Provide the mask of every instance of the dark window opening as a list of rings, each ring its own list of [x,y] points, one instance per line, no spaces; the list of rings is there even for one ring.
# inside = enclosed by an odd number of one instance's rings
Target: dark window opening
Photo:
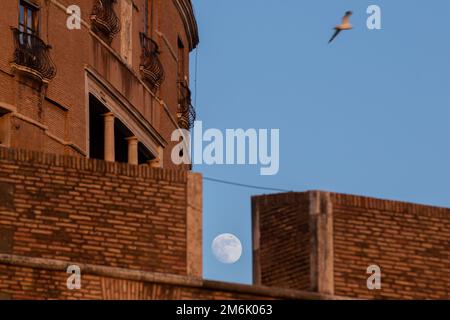
[[[138,161],[139,165],[148,164],[151,160],[155,160],[157,158],[141,143],[139,143],[138,146]]]
[[[105,120],[103,115],[110,112],[101,101],[92,95],[89,95],[89,157],[93,159],[98,159],[103,160],[105,157],[104,150],[105,146],[104,133],[105,127],[104,122]],[[134,135],[117,117],[114,122],[114,138],[115,162],[128,163],[128,142],[127,138],[134,136]],[[138,164],[149,164],[149,161],[154,160],[155,156],[140,142],[138,144]]]
[[[131,132],[127,129],[125,125],[118,120],[116,119],[114,128],[115,146],[115,158],[116,162],[125,163],[129,162],[128,161],[128,142],[126,139],[131,136],[132,136]]]
[[[93,159],[104,159],[104,119],[102,115],[110,111],[101,103],[101,102],[92,95],[90,95],[89,98],[89,157]]]
[[[39,31],[39,20],[38,16],[39,8],[31,3],[25,0],[21,0],[19,6],[19,31],[28,34],[34,35],[38,35]],[[21,43],[23,43],[25,39],[21,38]]]
[[[179,37],[178,39],[178,77],[179,81],[185,81],[185,48],[183,43],[181,39]]]

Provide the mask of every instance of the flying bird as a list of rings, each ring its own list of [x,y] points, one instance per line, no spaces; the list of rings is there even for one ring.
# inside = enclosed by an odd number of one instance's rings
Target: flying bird
[[[335,32],[332,37],[329,41],[328,43],[330,43],[338,36],[341,31],[346,30],[350,30],[353,28],[351,24],[350,23],[350,18],[353,13],[351,12],[353,11],[347,11],[342,19],[342,23],[334,28]]]

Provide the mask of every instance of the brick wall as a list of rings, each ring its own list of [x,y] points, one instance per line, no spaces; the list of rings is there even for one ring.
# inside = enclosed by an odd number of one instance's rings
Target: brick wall
[[[347,297],[385,299],[448,299],[450,295],[450,209],[363,197],[322,192],[307,192],[255,197],[253,199],[255,280],[264,285],[279,286],[290,288],[305,289],[306,278],[310,279],[310,290]],[[381,290],[367,290],[367,268],[372,265],[378,265],[381,269]],[[300,272],[295,266],[301,262],[306,265],[308,261],[308,253],[305,248],[309,248],[309,266]],[[301,219],[309,219],[309,230],[305,227],[308,223]],[[271,274],[270,278],[264,274]]]
[[[58,272],[33,268],[4,266],[0,264],[0,291],[4,297],[12,300],[19,299],[37,300],[56,299],[72,299],[119,300],[123,299],[130,300],[163,300],[204,299],[208,300],[213,299],[269,299],[263,295],[250,294],[237,291],[238,290],[229,292],[199,287],[187,287],[182,285],[158,283],[124,279],[119,279],[107,276],[89,275],[82,275],[81,290],[68,290],[66,282],[69,275],[62,270]]]
[[[0,299],[330,299],[335,297],[325,295],[272,287],[238,285],[202,280],[202,261],[201,176],[193,173],[134,166],[66,156],[62,156],[5,148],[0,148]],[[81,271],[81,289],[71,290],[67,289],[68,265],[78,265]]]
[[[169,300],[198,300],[234,300],[295,299],[331,299],[335,297],[291,290],[208,281],[197,277],[178,276],[105,267],[93,265],[80,265],[81,288],[71,290],[67,289],[67,281],[70,276],[67,272],[68,263],[56,260],[30,258],[0,254],[0,299],[84,299]]]
[[[307,195],[285,194],[286,195],[269,196],[262,198],[253,198],[252,204],[254,216],[253,222],[255,235],[258,239],[254,248],[254,283],[303,290],[309,290],[311,285],[309,276],[310,258],[310,231],[308,207],[309,203]]]
[[[201,177],[197,174],[135,166],[64,156],[58,156],[34,152],[0,148],[0,253],[31,257],[49,258],[123,268],[183,275],[189,274],[201,275],[201,217]],[[195,187],[195,194],[188,188],[188,184]]]
[[[450,209],[441,208],[391,201],[344,195],[333,194],[334,246],[334,262],[335,294],[365,298],[450,299]],[[364,271],[372,264],[378,265],[382,272],[382,291],[367,291],[366,282],[367,276]]]

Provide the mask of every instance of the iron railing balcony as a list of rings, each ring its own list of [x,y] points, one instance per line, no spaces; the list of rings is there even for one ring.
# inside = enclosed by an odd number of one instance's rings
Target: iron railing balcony
[[[90,17],[93,31],[109,43],[111,43],[114,37],[120,30],[120,21],[116,14],[114,10],[114,5],[118,0],[96,0]]]
[[[48,45],[36,35],[29,33],[23,32],[16,28],[12,28],[15,45],[14,58],[13,62],[17,69],[31,73],[37,76],[44,81],[48,81],[54,78],[56,74],[56,67],[49,55],[50,45]]]
[[[179,97],[178,100],[178,124],[181,128],[189,130],[193,127],[196,118],[196,114],[194,106],[192,104],[191,91],[186,81],[179,81],[178,84]]]
[[[151,90],[157,89],[161,85],[165,78],[164,69],[162,64],[159,58],[160,53],[158,45],[156,42],[143,33],[140,34],[141,40],[141,45],[142,49],[141,58],[140,69],[142,73],[144,79],[150,86]]]

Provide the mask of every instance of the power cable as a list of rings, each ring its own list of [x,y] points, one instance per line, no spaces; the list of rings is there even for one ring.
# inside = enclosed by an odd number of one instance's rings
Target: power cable
[[[269,191],[286,192],[294,192],[291,190],[281,189],[277,188],[258,186],[234,182],[219,179],[207,177],[203,177],[204,180],[212,182],[230,185],[247,188],[263,190]]]

